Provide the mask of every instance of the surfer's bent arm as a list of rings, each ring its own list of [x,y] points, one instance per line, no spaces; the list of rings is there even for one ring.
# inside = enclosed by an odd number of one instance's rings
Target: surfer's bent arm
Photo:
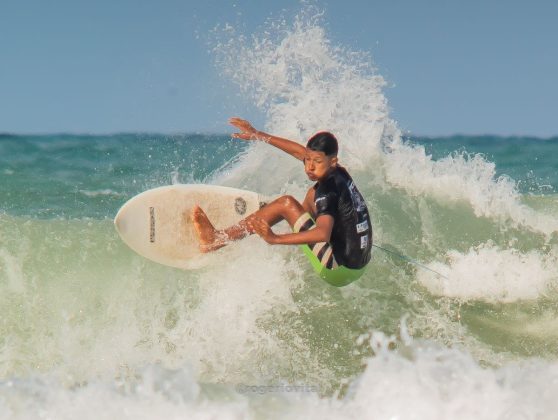
[[[317,218],[316,222],[316,226],[312,229],[297,233],[279,234],[274,234],[269,225],[262,220],[256,220],[252,222],[252,224],[256,231],[264,240],[270,244],[294,245],[299,244],[307,244],[323,242],[329,242],[334,222],[334,218],[329,215],[322,215]]]
[[[248,121],[238,118],[231,118],[228,122],[241,130],[241,132],[232,134],[232,137],[247,140],[256,140],[263,141],[289,154],[299,160],[304,160],[305,152],[306,150],[304,146],[294,141],[272,135],[255,129]]]

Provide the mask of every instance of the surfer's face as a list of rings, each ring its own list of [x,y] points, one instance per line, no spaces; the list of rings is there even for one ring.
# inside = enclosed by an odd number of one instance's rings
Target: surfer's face
[[[329,157],[323,152],[306,149],[305,157],[304,159],[305,171],[309,179],[313,181],[319,181],[326,177],[332,169],[334,169],[337,164],[337,157],[333,156]]]

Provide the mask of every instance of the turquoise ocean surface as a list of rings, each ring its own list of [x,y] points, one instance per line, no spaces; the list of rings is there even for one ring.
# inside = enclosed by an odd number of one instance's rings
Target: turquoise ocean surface
[[[405,137],[390,116],[381,79],[367,55],[332,45],[319,21],[302,13],[292,25],[277,24],[275,32],[248,38],[228,32],[214,45],[215,63],[265,114],[265,130],[302,142],[317,130],[329,129],[340,138],[340,160],[352,174],[370,209],[377,244],[414,259],[443,275],[436,274],[377,249],[363,278],[345,288],[335,288],[318,279],[297,247],[271,247],[255,236],[214,253],[213,265],[188,272],[159,265],[134,254],[119,238],[111,221],[121,205],[143,190],[175,183],[201,183],[234,186],[273,196],[289,193],[301,199],[310,185],[299,163],[264,144],[231,139],[228,134],[0,135],[0,419],[22,418],[91,419],[151,418],[482,419],[556,419],[558,404],[558,138],[459,136],[443,138]],[[230,42],[241,47],[231,53]]]

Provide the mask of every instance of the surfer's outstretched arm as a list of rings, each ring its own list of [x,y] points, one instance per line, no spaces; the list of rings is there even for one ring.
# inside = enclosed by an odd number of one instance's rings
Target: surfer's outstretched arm
[[[235,117],[229,119],[230,124],[238,128],[240,132],[232,134],[232,137],[247,140],[256,140],[263,141],[272,145],[289,154],[299,160],[304,160],[305,152],[305,147],[298,143],[290,140],[272,135],[255,129],[248,121]]]

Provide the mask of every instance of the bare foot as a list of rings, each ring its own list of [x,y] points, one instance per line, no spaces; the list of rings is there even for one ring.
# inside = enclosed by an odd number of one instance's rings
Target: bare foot
[[[206,214],[199,206],[195,206],[191,212],[190,217],[199,239],[199,248],[202,253],[208,253],[227,245],[222,233],[216,230],[209,220]]]

